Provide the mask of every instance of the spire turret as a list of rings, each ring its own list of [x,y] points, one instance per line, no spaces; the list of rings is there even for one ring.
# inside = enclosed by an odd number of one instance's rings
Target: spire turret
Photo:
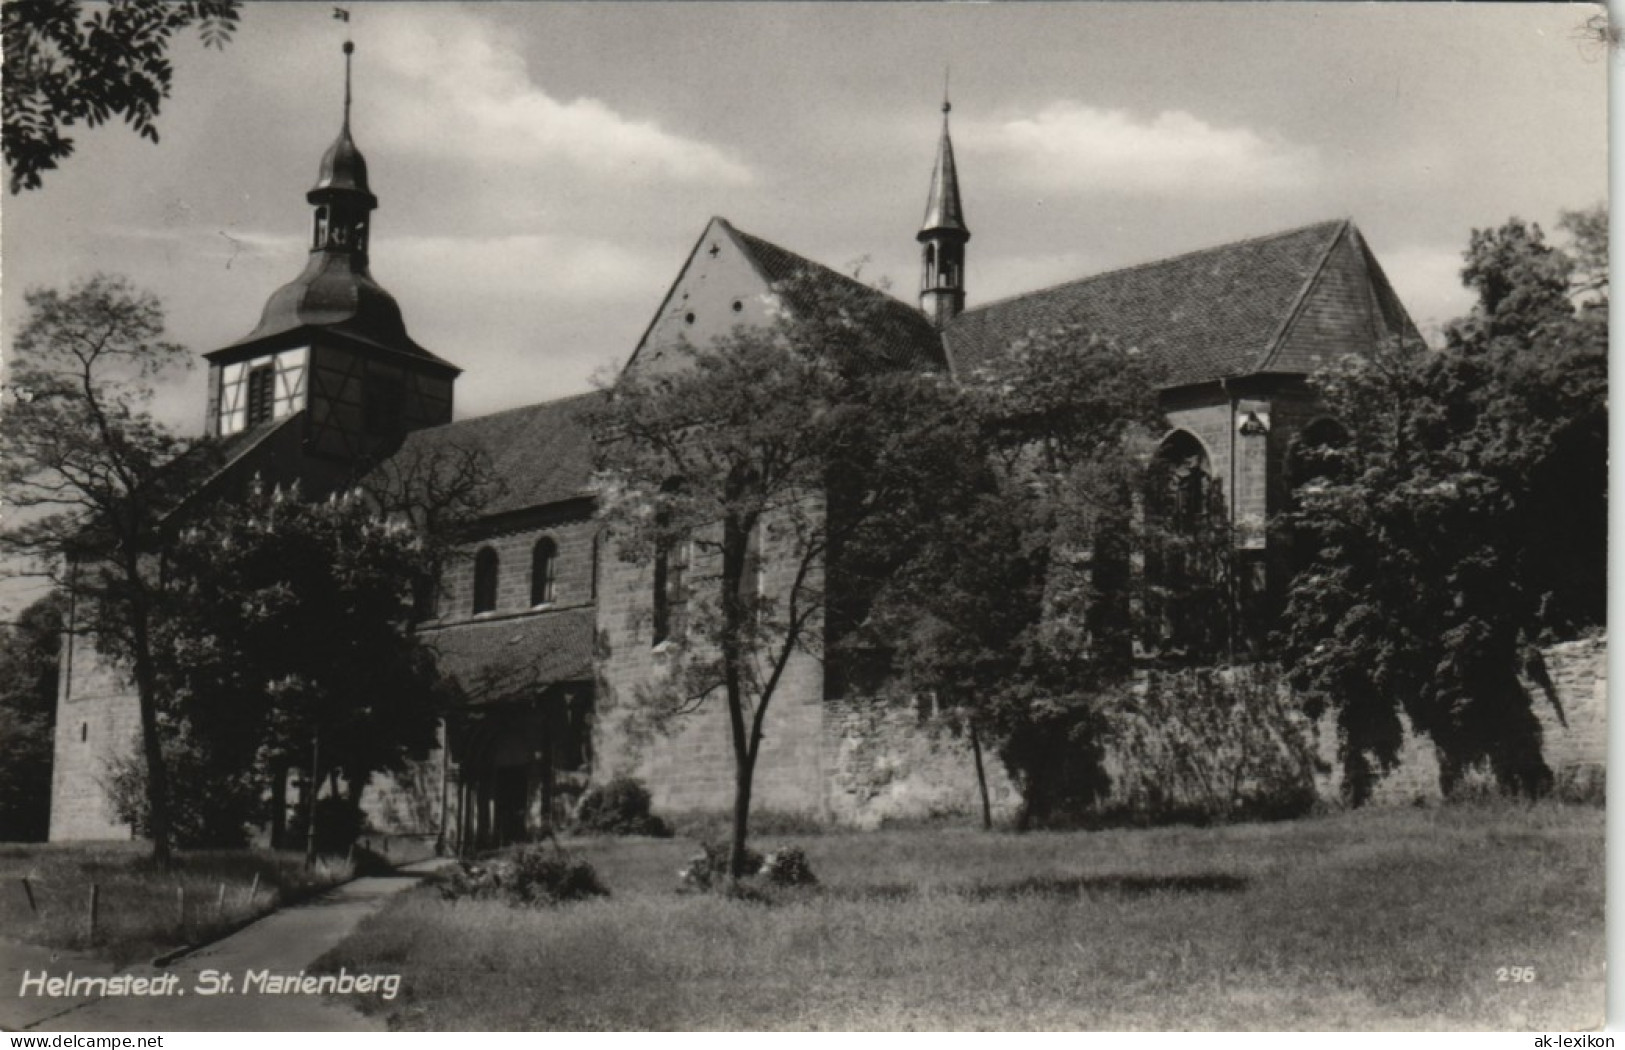
[[[408,353],[427,354],[408,339],[398,304],[370,275],[368,264],[369,216],[379,203],[369,188],[366,162],[354,142],[350,131],[352,42],[346,40],[342,48],[345,56],[345,87],[343,117],[340,133],[322,157],[317,181],[305,196],[313,208],[310,257],[303,274],[273,294],[255,331],[243,343],[309,324],[347,324],[384,345],[409,348]]]
[[[379,204],[368,185],[366,161],[353,141],[350,128],[351,96],[351,62],[354,44],[347,40],[343,46],[345,58],[345,87],[342,125],[338,136],[322,157],[317,182],[307,194],[307,199],[315,208],[312,250],[332,250],[357,253],[365,257],[367,216]]]
[[[943,325],[963,310],[965,301],[964,280],[964,248],[971,235],[965,223],[949,126],[951,106],[946,91],[942,105],[943,125],[923,223],[916,239],[922,244],[922,279],[920,297],[921,310],[937,325]]]

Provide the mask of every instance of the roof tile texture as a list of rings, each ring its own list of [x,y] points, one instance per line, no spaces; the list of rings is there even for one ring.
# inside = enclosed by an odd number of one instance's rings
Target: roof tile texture
[[[1168,385],[1196,383],[1254,372],[1263,363],[1306,289],[1349,224],[1341,219],[1090,277],[967,310],[945,330],[946,349],[958,372],[972,372],[1025,334],[1076,324],[1148,354],[1166,365]]]

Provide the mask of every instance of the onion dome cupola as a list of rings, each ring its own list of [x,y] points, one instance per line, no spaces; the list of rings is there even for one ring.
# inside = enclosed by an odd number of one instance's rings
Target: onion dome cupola
[[[350,457],[370,441],[450,420],[452,384],[461,370],[419,345],[408,335],[399,304],[369,273],[369,221],[379,202],[370,189],[366,161],[353,139],[350,124],[352,43],[345,42],[345,90],[343,119],[339,133],[322,157],[316,181],[305,197],[313,209],[309,255],[302,273],[270,295],[257,326],[244,338],[206,355],[215,374],[211,384],[210,433],[224,436],[307,409],[306,440],[339,457]],[[332,435],[344,431],[342,442]]]
[[[965,247],[971,235],[965,223],[949,126],[950,103],[945,96],[942,106],[943,125],[923,223],[916,237],[922,245],[921,309],[934,324],[941,326],[963,311],[965,303],[964,267]]]
[[[352,139],[350,127],[351,101],[349,63],[354,46],[346,41],[346,84],[343,121],[339,135],[323,156],[316,185],[307,193],[307,199],[315,208],[312,250],[350,251],[365,256],[368,215],[379,203],[368,187],[366,161]]]

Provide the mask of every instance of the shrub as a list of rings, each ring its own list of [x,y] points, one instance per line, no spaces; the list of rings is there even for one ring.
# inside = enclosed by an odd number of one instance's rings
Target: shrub
[[[767,855],[763,860],[762,872],[768,882],[779,886],[807,886],[816,885],[818,881],[803,850],[795,846],[785,846]]]
[[[249,842],[249,826],[258,822],[262,811],[261,785],[251,771],[233,767],[213,757],[183,729],[173,729],[162,746],[170,783],[170,821],[174,844],[183,848],[240,848]],[[126,752],[108,759],[101,785],[118,818],[130,824],[137,836],[149,836],[149,822],[146,766],[138,734]]]
[[[317,836],[316,849],[319,854],[345,854],[365,831],[366,819],[364,814],[343,797],[330,795],[319,798],[316,803]],[[296,806],[287,825],[287,841],[295,848],[303,848],[308,836],[309,822],[309,806]]]
[[[744,869],[740,880],[729,879],[730,845],[726,842],[705,842],[700,851],[679,874],[680,892],[718,892],[734,898],[771,903],[770,888],[814,887],[818,881],[803,850],[795,846],[784,846],[764,856],[746,847]]]
[[[730,884],[729,867],[731,847],[728,842],[702,842],[700,854],[691,859],[688,866],[678,872],[681,890],[704,892],[723,889]],[[753,876],[762,870],[764,859],[761,854],[746,847],[743,876]]]
[[[653,837],[671,837],[672,833],[666,822],[651,813],[651,797],[646,787],[634,777],[617,775],[604,784],[589,788],[582,796],[576,810],[575,825],[577,831],[624,835],[645,835]]]
[[[1110,799],[1094,816],[1106,823],[1157,824],[1183,822],[1203,824],[1242,820],[1295,818],[1312,811],[1316,803],[1315,777],[1319,764],[1307,718],[1300,711],[1275,667],[1151,671],[1142,687],[1117,699],[1105,712],[1110,729],[1108,745],[1117,767]]]
[[[508,858],[496,860],[484,865],[461,862],[441,884],[440,891],[444,899],[502,900],[512,905],[531,906],[552,905],[610,895],[591,864],[555,848],[552,852],[542,846],[528,846]]]

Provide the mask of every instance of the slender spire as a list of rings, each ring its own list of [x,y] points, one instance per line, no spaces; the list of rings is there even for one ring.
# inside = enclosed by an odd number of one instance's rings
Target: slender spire
[[[349,126],[351,107],[351,73],[352,57],[354,50],[353,42],[347,39],[342,47],[345,57],[345,86],[343,120],[343,126],[347,130]]]
[[[924,220],[918,238],[924,240],[937,230],[952,230],[962,232],[968,240],[969,231],[965,224],[948,119],[952,108],[948,95],[945,76],[945,91],[942,105],[943,121],[939,147],[933,173]]]
[[[942,130],[923,223],[916,237],[921,244],[921,311],[938,327],[945,325],[965,308],[965,247],[971,235],[965,223],[949,126],[949,116],[952,108],[948,90],[948,73],[945,68]]]

